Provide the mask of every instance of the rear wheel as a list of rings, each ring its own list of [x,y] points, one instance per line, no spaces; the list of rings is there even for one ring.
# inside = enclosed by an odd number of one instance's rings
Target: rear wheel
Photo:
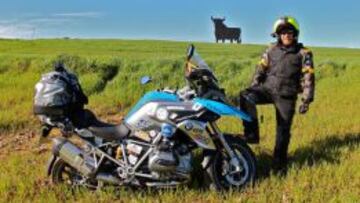
[[[53,184],[64,184],[69,186],[73,188],[80,187],[85,187],[91,189],[95,189],[99,186],[96,180],[91,180],[84,176],[74,168],[61,159],[59,158],[58,158],[53,165],[53,167],[51,171],[51,179]]]
[[[232,135],[224,135],[226,140],[230,146],[238,156],[238,161],[239,165],[237,166],[232,163],[229,155],[224,151],[219,151],[214,154],[210,163],[206,170],[206,174],[208,177],[208,181],[207,185],[212,189],[220,190],[237,189],[241,189],[254,183],[256,176],[256,160],[254,154],[244,141]]]

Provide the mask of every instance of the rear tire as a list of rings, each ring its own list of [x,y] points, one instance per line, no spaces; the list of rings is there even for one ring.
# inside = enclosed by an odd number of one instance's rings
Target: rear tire
[[[68,164],[63,160],[59,158],[54,162],[51,172],[51,180],[54,185],[63,184],[67,185],[72,188],[81,187],[85,187],[89,189],[97,189],[98,185],[98,181],[92,181],[81,175],[81,173],[79,172],[74,168]]]
[[[206,169],[205,183],[208,188],[213,189],[219,191],[233,189],[242,189],[248,186],[252,186],[255,182],[257,170],[256,167],[256,159],[253,152],[243,140],[232,135],[226,134],[224,136],[226,140],[232,149],[238,154],[243,155],[239,159],[241,166],[243,170],[238,172],[234,172],[234,174],[230,174],[228,170],[232,167],[229,163],[229,156],[224,152],[218,151],[211,157],[211,161]]]

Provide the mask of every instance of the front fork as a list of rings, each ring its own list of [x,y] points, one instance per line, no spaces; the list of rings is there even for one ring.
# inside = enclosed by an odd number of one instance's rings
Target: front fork
[[[215,122],[210,122],[210,127],[213,132],[217,137],[225,150],[230,157],[230,164],[235,167],[235,170],[238,171],[242,171],[242,168],[239,159],[240,157],[238,156],[242,156],[241,154],[239,155],[236,153],[234,151],[230,146],[226,140],[223,133],[221,131]]]

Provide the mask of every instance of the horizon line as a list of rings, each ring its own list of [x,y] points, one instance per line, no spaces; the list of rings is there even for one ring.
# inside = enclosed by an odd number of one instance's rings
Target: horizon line
[[[241,45],[249,45],[262,46],[266,46],[273,42],[264,44],[253,42],[236,44],[238,43],[218,43],[210,41],[194,40],[186,40],[170,39],[148,38],[128,38],[106,37],[69,37],[65,36],[63,37],[44,37],[29,39],[31,38],[6,38],[0,37],[0,40],[21,40],[25,41],[38,40],[113,40],[134,41],[164,41],[171,42],[186,43],[184,42],[193,43],[201,43],[212,44]],[[349,47],[338,45],[340,46],[334,45],[335,46],[325,45],[314,45],[310,44],[306,46],[308,47],[321,48],[330,48],[351,49],[360,49],[360,47]]]

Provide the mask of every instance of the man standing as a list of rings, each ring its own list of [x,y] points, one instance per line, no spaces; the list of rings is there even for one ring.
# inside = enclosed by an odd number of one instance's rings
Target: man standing
[[[256,107],[256,104],[274,104],[276,111],[276,142],[274,150],[274,156],[273,165],[276,170],[286,169],[288,147],[290,139],[290,131],[298,93],[302,92],[301,104],[299,108],[299,113],[303,114],[307,112],[310,104],[314,98],[314,74],[312,53],[300,43],[298,42],[299,30],[299,25],[294,17],[285,16],[278,19],[274,24],[272,36],[277,38],[277,42],[271,45],[262,56],[250,87],[240,92],[240,108],[250,114],[254,118],[252,122],[243,121],[245,138],[247,142],[255,144],[259,143],[259,130]]]

